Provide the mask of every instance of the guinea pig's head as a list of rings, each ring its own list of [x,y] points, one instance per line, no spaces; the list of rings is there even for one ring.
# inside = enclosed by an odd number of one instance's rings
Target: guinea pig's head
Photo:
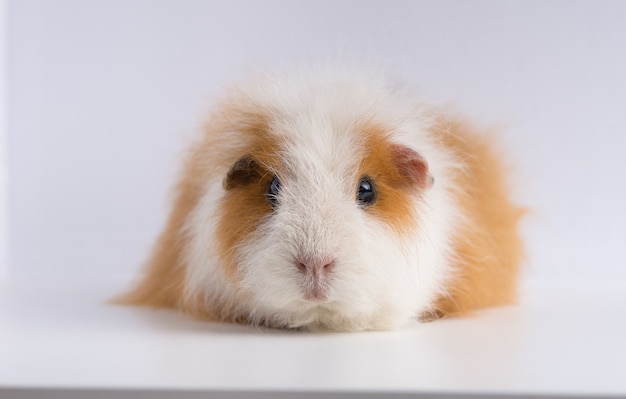
[[[218,114],[208,129],[207,140],[212,147],[203,156],[216,158],[221,165],[210,166],[210,158],[203,161],[212,171],[206,179],[203,197],[190,217],[188,232],[191,241],[186,285],[189,291],[204,298],[204,306],[215,308],[214,315],[222,319],[244,319],[253,323],[292,328],[350,330],[388,328],[413,317],[426,308],[439,288],[441,272],[429,265],[432,247],[422,233],[432,224],[428,199],[433,179],[426,154],[433,151],[425,135],[423,120],[408,111],[403,112],[391,98],[381,98],[381,92],[367,93],[360,86],[325,82],[284,87],[271,85],[251,91],[239,91]]]

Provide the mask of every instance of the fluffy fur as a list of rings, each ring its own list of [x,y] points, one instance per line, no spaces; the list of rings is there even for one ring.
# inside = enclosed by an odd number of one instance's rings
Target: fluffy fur
[[[391,329],[409,320],[467,313],[474,309],[513,301],[522,247],[515,227],[522,212],[508,200],[503,169],[487,138],[473,132],[470,127],[389,87],[379,75],[364,73],[328,72],[262,77],[246,87],[234,88],[214,110],[198,142],[193,146],[186,161],[170,218],[149,260],[145,276],[133,291],[119,299],[121,303],[177,308],[196,317],[216,321],[233,321],[289,328],[348,330]],[[372,178],[377,194],[376,202],[365,207],[356,200],[360,180],[365,177]],[[268,196],[268,187],[275,176],[281,185],[273,203]]]

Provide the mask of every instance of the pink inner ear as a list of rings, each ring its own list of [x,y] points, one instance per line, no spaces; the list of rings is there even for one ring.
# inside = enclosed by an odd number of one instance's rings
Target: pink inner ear
[[[428,164],[424,158],[415,151],[408,147],[398,144],[391,144],[390,149],[393,162],[394,162],[403,176],[407,177],[411,185],[416,185],[421,188],[429,188],[431,185],[431,178],[428,172]]]

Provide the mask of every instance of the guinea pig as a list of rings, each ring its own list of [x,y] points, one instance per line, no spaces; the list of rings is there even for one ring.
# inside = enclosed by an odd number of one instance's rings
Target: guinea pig
[[[508,303],[515,299],[522,245],[516,226],[524,210],[513,204],[508,195],[505,168],[490,139],[442,109],[420,102],[375,72],[327,71],[264,75],[246,85],[232,88],[213,110],[201,134],[187,155],[169,219],[148,261],[144,276],[135,288],[119,298],[119,303],[174,308],[203,320],[246,323],[289,329],[354,331],[392,329],[412,321],[466,314],[480,308]]]

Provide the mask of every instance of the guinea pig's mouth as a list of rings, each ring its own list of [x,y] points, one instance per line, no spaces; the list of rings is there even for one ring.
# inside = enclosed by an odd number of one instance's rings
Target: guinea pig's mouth
[[[329,285],[327,284],[323,285],[311,285],[307,286],[303,285],[302,290],[300,301],[302,304],[309,308],[328,308],[331,303],[335,302],[331,294]]]
[[[311,309],[315,309],[318,308],[331,310],[332,308],[332,304],[336,302],[332,300],[312,300],[304,299],[300,302],[304,304],[305,304],[307,308]]]
[[[305,286],[303,296],[305,301],[315,303],[324,303],[328,301],[328,294],[329,290],[327,286],[316,284],[314,285],[309,285]]]

